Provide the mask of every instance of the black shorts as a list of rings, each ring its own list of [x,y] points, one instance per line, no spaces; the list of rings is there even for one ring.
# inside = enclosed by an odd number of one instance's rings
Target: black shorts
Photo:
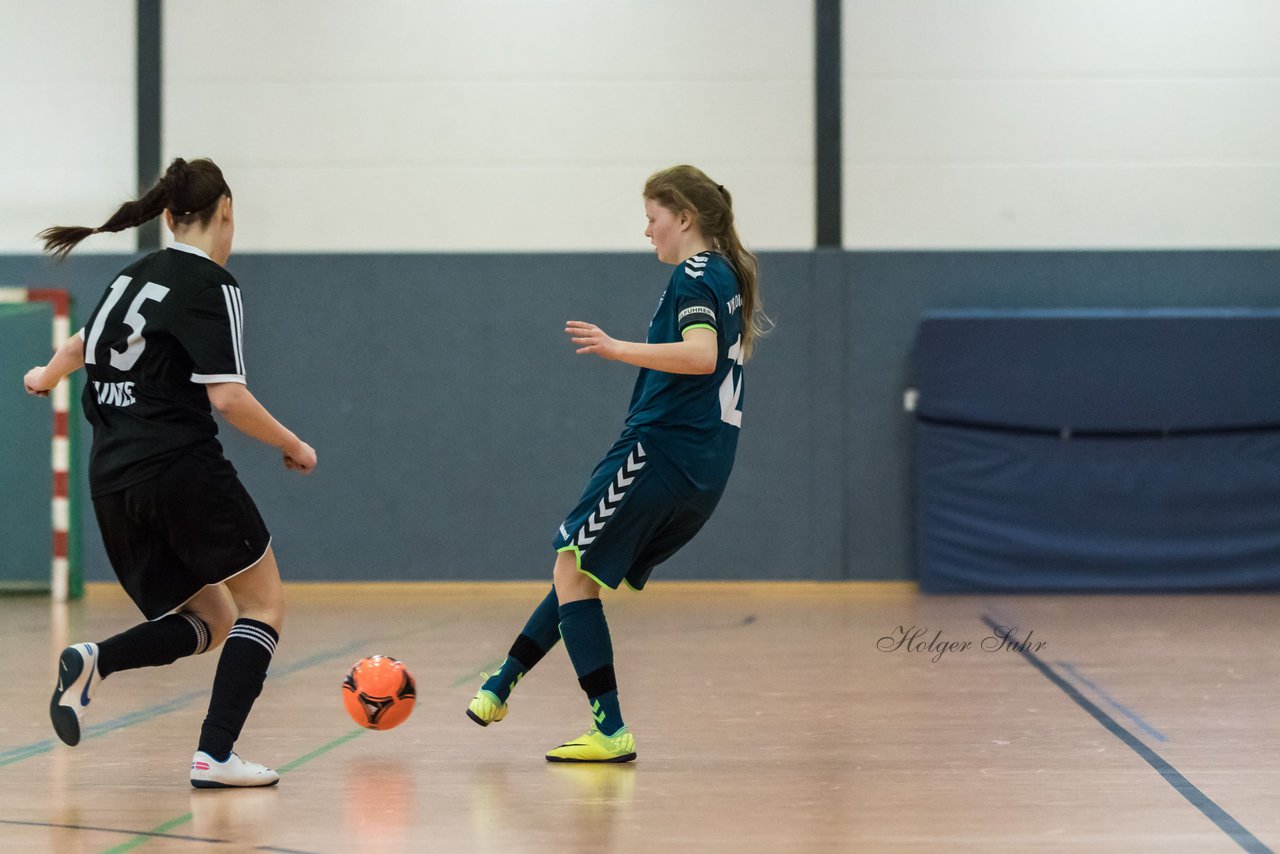
[[[149,621],[159,618],[183,604],[207,585],[220,583],[259,562],[270,546],[270,535],[253,501],[240,482],[231,463],[223,457],[195,453],[183,455],[158,476],[118,492],[92,499],[108,557],[122,586]]]

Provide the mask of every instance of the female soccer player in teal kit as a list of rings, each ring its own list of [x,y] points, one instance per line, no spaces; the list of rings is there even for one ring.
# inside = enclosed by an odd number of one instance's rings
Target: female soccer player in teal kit
[[[610,636],[600,598],[600,587],[617,588],[622,582],[639,591],[654,568],[689,542],[711,515],[724,489],[733,465],[743,412],[743,366],[765,321],[759,296],[756,258],[743,247],[735,227],[730,193],[697,169],[686,164],[661,171],[648,178],[643,193],[648,224],[645,231],[661,261],[676,266],[649,327],[646,343],[616,341],[594,324],[570,320],[565,328],[579,352],[640,367],[623,433],[594,472],[578,504],[559,527],[553,545],[557,552],[552,590],[534,611],[499,670],[486,681],[469,705],[468,715],[482,727],[505,718],[510,690],[562,638],[590,706],[594,726],[583,736],[549,751],[547,760],[565,762],[627,762],[636,758],[635,741],[620,712]]]

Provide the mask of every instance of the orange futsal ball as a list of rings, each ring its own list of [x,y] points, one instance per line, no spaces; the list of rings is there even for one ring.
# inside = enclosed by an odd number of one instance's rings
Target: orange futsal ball
[[[355,722],[366,728],[377,730],[391,729],[404,722],[412,712],[416,698],[416,686],[413,678],[403,663],[391,657],[376,655],[356,661],[341,684],[345,708]]]

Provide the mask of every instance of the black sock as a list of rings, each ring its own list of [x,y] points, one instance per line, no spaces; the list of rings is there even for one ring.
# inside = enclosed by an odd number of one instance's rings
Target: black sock
[[[208,648],[210,637],[209,627],[199,617],[188,613],[170,614],[156,621],[140,624],[99,643],[98,671],[102,679],[115,672],[145,667],[168,665],[181,658],[204,652]]]
[[[255,701],[260,694],[279,635],[269,624],[246,618],[239,618],[233,626],[223,647],[215,675],[209,707],[201,731],[198,749],[221,763],[227,760]]]
[[[502,702],[506,702],[517,683],[530,670],[539,663],[546,654],[560,639],[559,630],[558,601],[556,592],[553,588],[532,613],[520,635],[516,639],[500,669],[489,677],[482,687],[498,696]]]

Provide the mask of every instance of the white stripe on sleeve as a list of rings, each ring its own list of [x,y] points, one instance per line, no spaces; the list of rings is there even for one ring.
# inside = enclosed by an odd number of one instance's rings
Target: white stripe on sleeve
[[[233,288],[233,295],[236,306],[237,342],[237,353],[240,366],[240,373],[244,375],[245,369],[243,350],[243,344],[244,322],[243,312],[242,295],[238,288]]]
[[[242,350],[242,326],[238,295],[235,289],[228,285],[221,285],[227,310],[237,374],[244,375],[244,368]]]

